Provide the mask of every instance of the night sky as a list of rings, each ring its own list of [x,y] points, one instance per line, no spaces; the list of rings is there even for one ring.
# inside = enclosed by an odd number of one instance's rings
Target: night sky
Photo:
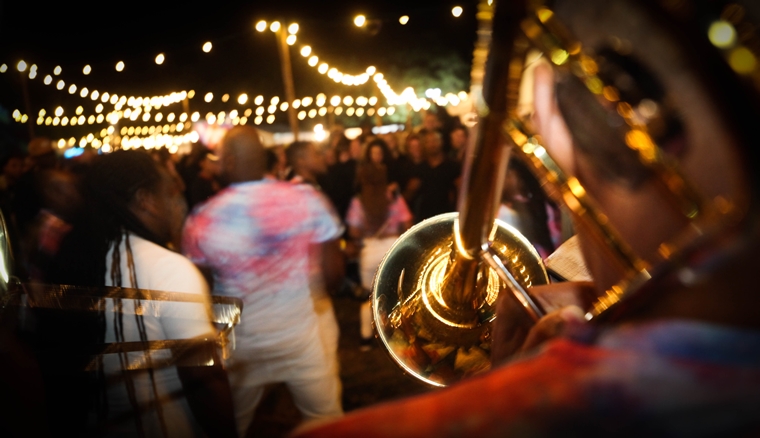
[[[426,67],[430,58],[455,56],[469,67],[476,34],[476,1],[315,1],[311,2],[279,1],[226,1],[208,2],[199,7],[186,2],[103,2],[97,6],[83,2],[3,2],[0,20],[0,63],[8,64],[8,71],[0,76],[0,104],[6,112],[24,108],[19,75],[14,66],[21,59],[38,66],[38,78],[28,80],[33,119],[41,107],[49,112],[60,104],[68,113],[78,105],[84,106],[86,115],[92,113],[97,102],[68,93],[69,84],[120,94],[145,96],[194,89],[198,95],[190,101],[192,111],[217,111],[230,108],[231,102],[223,105],[218,97],[210,105],[203,102],[202,95],[211,90],[216,97],[226,93],[234,97],[245,91],[250,96],[284,96],[283,84],[275,37],[271,32],[258,33],[253,27],[257,21],[278,19],[284,24],[299,23],[298,41],[291,52],[297,98],[319,93],[363,95],[380,94],[371,82],[360,87],[348,87],[335,83],[309,66],[297,52],[303,44],[309,44],[322,60],[348,73],[360,73],[371,64],[385,74],[390,84],[400,92],[405,84],[393,82],[411,68]],[[52,137],[65,136],[81,127],[42,127],[38,130]],[[360,13],[366,15],[375,33],[354,26],[353,17]],[[43,79],[57,64],[63,68],[62,74],[54,79],[53,85],[43,85]],[[461,5],[465,11],[458,19],[452,16],[451,7]],[[153,61],[158,52],[166,55],[165,63],[159,66]],[[212,41],[213,49],[207,54],[200,49],[205,41]],[[123,72],[117,73],[114,67],[119,60],[127,64]],[[66,82],[66,88],[59,92],[54,85],[60,78]],[[403,14],[410,17],[409,23],[403,27],[398,20]],[[87,63],[93,68],[86,77],[81,70]],[[287,120],[278,114],[278,122]]]

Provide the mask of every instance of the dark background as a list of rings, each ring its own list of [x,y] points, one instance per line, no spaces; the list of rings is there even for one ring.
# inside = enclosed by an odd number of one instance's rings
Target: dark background
[[[28,136],[26,127],[12,120],[10,113],[17,108],[26,113],[16,63],[21,59],[38,66],[38,78],[28,81],[31,104],[30,118],[36,120],[38,111],[43,107],[49,114],[61,104],[69,117],[77,106],[83,105],[85,115],[94,114],[95,101],[67,93],[69,83],[108,93],[146,96],[167,94],[172,91],[195,90],[197,95],[190,101],[191,111],[229,111],[240,92],[247,92],[251,100],[261,93],[268,102],[270,96],[285,95],[275,37],[271,32],[256,33],[253,25],[260,19],[299,23],[298,41],[291,51],[297,97],[314,96],[319,93],[346,95],[380,95],[373,82],[357,87],[342,86],[315,71],[298,52],[302,44],[310,44],[321,60],[348,73],[358,74],[371,64],[383,73],[398,93],[410,83],[420,89],[422,85],[455,84],[443,92],[455,92],[469,87],[469,69],[476,32],[476,1],[286,1],[211,1],[198,6],[183,2],[138,1],[104,2],[98,5],[88,2],[2,2],[0,8],[0,63],[8,64],[8,71],[0,76],[0,124],[15,137]],[[35,134],[55,138],[79,135],[78,131],[94,131],[93,126],[44,127],[35,124]],[[352,18],[360,12],[373,21],[369,26],[374,32],[354,26]],[[51,85],[43,85],[43,79],[58,64],[64,71]],[[452,16],[451,7],[461,5],[465,11],[458,19]],[[167,57],[163,65],[156,65],[153,58],[162,51]],[[209,90],[215,95],[213,104],[203,103],[203,96]],[[207,54],[200,49],[205,40],[213,43],[213,50]],[[118,60],[125,61],[126,69],[119,73],[113,68]],[[411,19],[406,26],[399,25],[400,15],[408,15]],[[54,88],[58,78],[67,82],[63,91]],[[219,98],[224,93],[230,93],[231,101],[223,105]],[[81,71],[87,63],[93,68],[87,77]],[[161,111],[182,112],[181,104]],[[287,123],[284,113],[278,112],[278,123]]]

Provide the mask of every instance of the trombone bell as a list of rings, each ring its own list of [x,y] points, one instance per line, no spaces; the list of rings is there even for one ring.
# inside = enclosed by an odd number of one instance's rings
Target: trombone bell
[[[397,240],[380,265],[374,280],[372,300],[373,317],[378,336],[394,361],[410,375],[434,386],[446,386],[467,377],[490,369],[491,328],[495,317],[497,296],[503,292],[509,293],[513,288],[497,271],[478,258],[467,258],[457,249],[458,213],[447,213],[424,221],[409,230]],[[499,259],[522,289],[548,283],[548,277],[539,255],[525,237],[509,225],[496,220],[489,236],[489,254]]]

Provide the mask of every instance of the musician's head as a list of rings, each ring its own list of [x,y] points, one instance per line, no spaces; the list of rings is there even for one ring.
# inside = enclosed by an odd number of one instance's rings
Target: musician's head
[[[753,129],[760,117],[758,93],[748,73],[743,74],[729,50],[717,48],[709,24],[729,25],[725,11],[689,2],[618,1],[596,0],[581,2],[560,0],[550,2],[553,14],[581,44],[590,74],[556,66],[558,59],[536,66],[534,74],[534,111],[532,122],[552,157],[565,172],[577,178],[587,193],[596,200],[604,217],[656,275],[666,260],[674,260],[672,249],[684,245],[702,245],[701,257],[717,257],[746,249],[745,241],[757,241],[752,218],[760,185],[752,171],[758,164],[756,151],[752,150]],[[728,276],[731,263],[707,266],[691,258],[671,269],[678,289],[698,289]],[[585,255],[600,293],[621,281],[621,272],[603,252],[596,251],[580,226]],[[728,209],[734,209],[743,226],[729,218]],[[722,238],[705,238],[717,228]],[[754,75],[760,75],[760,60],[756,60]],[[659,146],[663,159],[659,159],[652,143]]]
[[[222,142],[219,159],[222,179],[228,183],[234,183],[259,180],[263,178],[267,171],[267,160],[265,148],[261,142],[258,132],[255,128],[248,126],[237,126],[227,132]]]
[[[94,164],[86,180],[88,192],[97,207],[98,214],[102,216],[102,222],[108,226],[107,233],[109,239],[115,239],[122,229],[132,232],[146,239],[163,246],[178,242],[187,207],[179,186],[164,168],[143,151],[120,150],[99,158]]]

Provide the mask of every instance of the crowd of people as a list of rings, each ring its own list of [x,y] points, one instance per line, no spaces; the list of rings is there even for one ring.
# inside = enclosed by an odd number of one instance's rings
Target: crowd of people
[[[415,130],[379,135],[366,134],[349,141],[337,125],[325,143],[300,141],[284,146],[263,147],[255,128],[233,127],[215,151],[196,143],[185,156],[172,156],[165,150],[121,150],[101,156],[90,150],[72,160],[59,157],[50,141],[39,137],[30,143],[27,154],[13,153],[3,158],[0,202],[15,255],[14,275],[24,282],[95,287],[102,291],[102,302],[94,313],[35,309],[27,312],[21,331],[35,353],[48,406],[47,421],[76,433],[87,430],[127,436],[133,434],[186,436],[214,430],[213,435],[245,435],[267,384],[285,381],[304,420],[320,420],[342,416],[341,391],[337,353],[339,330],[330,295],[346,292],[364,301],[360,311],[362,348],[370,348],[372,331],[368,297],[375,271],[392,242],[411,226],[437,214],[454,211],[467,130],[459,124],[444,132],[439,117],[430,112]],[[168,349],[102,355],[94,369],[82,354],[58,354],[68,366],[42,359],[48,349],[65,345],[78,352],[89,344],[216,338],[210,317],[210,294],[240,298],[244,304],[231,355],[222,362],[214,353],[195,346],[188,354],[211,359],[215,366],[182,366]],[[104,287],[131,288],[196,295],[199,302],[172,302],[132,299]],[[523,182],[514,185],[502,206],[516,215],[512,206],[528,198]]]
[[[756,142],[760,100],[751,27],[741,26],[744,16],[760,18],[755,3],[733,4],[717,15],[715,2],[663,2],[644,0],[555,0],[539,9],[535,20],[516,21],[550,56],[526,73],[532,111],[525,120],[538,134],[525,146],[554,158],[555,183],[572,216],[593,283],[562,282],[529,289],[546,312],[526,333],[510,330],[523,305],[500,293],[493,330],[493,369],[449,388],[343,415],[337,354],[338,329],[329,295],[349,288],[364,298],[381,255],[404,230],[435,215],[455,210],[469,129],[430,112],[418,129],[376,136],[368,132],[349,140],[337,126],[324,144],[302,141],[281,147],[265,148],[253,126],[234,126],[214,152],[198,144],[184,157],[173,157],[165,150],[120,150],[101,156],[88,151],[75,160],[62,160],[47,139],[32,139],[25,154],[10,154],[3,158],[0,201],[15,252],[14,275],[25,283],[86,286],[96,299],[75,310],[29,305],[13,316],[5,307],[0,327],[0,362],[4,435],[246,436],[266,383],[285,382],[307,425],[296,433],[313,437],[362,436],[757,436],[760,431],[760,337],[753,270],[758,268],[760,188]],[[522,230],[543,256],[562,241],[560,213],[525,166],[512,161],[507,169],[499,217]],[[232,347],[220,356],[211,306],[212,294],[240,299],[244,304]],[[721,18],[742,29],[739,54],[706,32],[705,24]],[[494,24],[523,19],[515,1],[495,11]],[[572,34],[580,40],[567,51],[554,47]],[[509,71],[487,72],[512,77],[515,63],[505,63]],[[55,290],[56,301],[67,297],[63,287]],[[368,336],[365,304],[362,334]],[[558,168],[568,177],[559,182]]]

